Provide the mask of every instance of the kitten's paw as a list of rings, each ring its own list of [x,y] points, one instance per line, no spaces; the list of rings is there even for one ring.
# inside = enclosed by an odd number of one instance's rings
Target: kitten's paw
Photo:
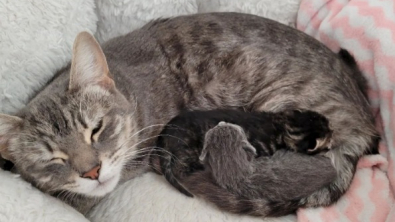
[[[297,152],[309,154],[314,154],[327,149],[331,149],[332,137],[332,131],[329,126],[329,122],[327,118],[320,114],[316,112],[310,111],[294,111],[289,115],[287,116],[286,131],[285,135],[284,140],[287,146]]]

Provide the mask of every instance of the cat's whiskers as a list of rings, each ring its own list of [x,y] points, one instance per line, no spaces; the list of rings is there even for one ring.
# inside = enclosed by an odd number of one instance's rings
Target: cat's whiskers
[[[58,198],[65,194],[66,192],[70,192],[70,191],[63,189],[56,195],[56,198]],[[50,192],[52,192],[57,191],[57,190],[53,188],[53,189],[50,190]]]
[[[131,135],[130,139],[131,138],[132,138],[142,132],[146,130],[150,129],[154,127],[164,126],[167,124],[155,124],[147,126]]]
[[[166,134],[160,134],[158,135],[149,137],[141,140],[133,145],[127,149],[122,149],[124,145],[131,141],[128,141],[135,135],[133,135],[118,147],[116,151],[113,155],[113,156],[118,155],[118,152],[125,152],[120,155],[126,155],[126,158],[124,157],[126,159],[137,154],[135,150],[133,150],[135,147],[147,141],[155,138],[159,136],[165,136],[172,137],[179,140],[189,147],[185,140],[182,139],[178,137]],[[138,149],[139,152],[143,150],[144,149]],[[151,150],[146,150],[149,151]]]
[[[176,162],[176,163],[186,166],[186,164],[180,160],[177,156],[172,153],[168,151],[163,149],[164,148],[157,147],[153,147],[155,148],[159,148],[159,149],[155,151],[166,153],[164,154],[167,154],[173,158]],[[166,157],[166,156],[157,153],[152,153],[149,155],[161,157]]]
[[[149,129],[153,127],[161,126],[165,126],[167,124],[154,124],[149,126],[148,126],[144,128],[133,134],[126,139],[125,138],[125,142],[118,146],[116,153],[113,154],[115,155],[120,149],[121,151],[123,147],[126,143],[130,142],[130,140],[145,130]],[[159,136],[167,136],[165,135],[158,135],[150,137],[143,139],[143,140],[138,142],[128,149],[131,149],[142,143]],[[186,130],[186,129],[179,127],[175,125],[167,125],[179,129]],[[187,145],[185,141],[184,141],[179,138],[176,138],[182,141]],[[166,135],[169,136],[171,135]]]
[[[178,137],[172,135],[166,134],[158,134],[160,135],[153,136],[143,139],[135,144],[131,147],[129,148],[133,148],[137,146],[142,143],[157,137],[162,136],[166,136],[171,137],[177,139],[182,142],[189,147],[187,142],[184,140]]]
[[[145,151],[138,150],[132,153],[128,154],[128,156],[123,159],[123,166],[126,167],[141,166],[141,165],[146,163],[145,161],[133,160],[134,159],[129,160],[128,161],[129,156],[131,156],[136,156],[137,154],[145,153],[142,155],[137,155],[140,157],[153,156],[166,157],[162,155],[155,153],[146,153],[144,152],[149,152],[154,148],[159,148],[161,147],[151,146],[153,147],[149,147],[141,148]],[[168,154],[172,157],[174,158],[174,159],[178,164],[185,165],[185,163],[183,163],[173,154],[166,150],[159,150],[161,151]],[[150,167],[155,169],[157,170],[159,169],[154,168],[156,166],[150,166]]]
[[[187,129],[180,127],[176,125],[172,125],[162,124],[155,124],[147,126],[131,135],[132,136],[128,138],[130,139],[144,131],[150,129],[154,127],[166,126],[167,125],[167,127],[172,126],[170,127],[174,127],[170,129],[180,129],[186,131],[187,131]]]
[[[127,160],[128,158],[133,156],[133,157],[138,155],[138,157],[155,156],[163,157],[165,158],[167,156],[162,155],[159,153],[150,153],[153,150],[151,149],[159,148],[154,151],[161,152],[162,152],[171,156],[174,160],[183,165],[185,165],[179,158],[170,152],[161,148],[162,147],[153,146],[149,146],[151,147],[146,147],[126,154],[124,159]],[[144,153],[148,151],[149,153],[145,154]],[[141,155],[142,152],[144,155]],[[146,149],[147,151],[145,151]]]
[[[130,155],[134,155],[145,152],[149,152],[151,150],[147,149],[143,149],[135,150],[130,151],[129,149],[122,149],[124,144],[125,144],[127,143],[123,143],[123,145],[119,146],[119,147],[112,156],[122,156],[124,158],[129,156]],[[120,152],[122,153],[119,153]]]
[[[77,194],[73,192],[67,192],[66,195],[65,201],[69,203],[72,203],[73,197],[75,197]]]

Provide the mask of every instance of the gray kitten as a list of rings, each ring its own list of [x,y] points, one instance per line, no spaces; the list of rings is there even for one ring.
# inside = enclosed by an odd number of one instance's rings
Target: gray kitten
[[[314,39],[301,32],[273,21],[256,16],[236,13],[211,13],[156,20],[135,31],[111,40],[100,47],[91,35],[85,32],[78,35],[75,41],[71,65],[63,70],[18,113],[13,116],[0,115],[0,152],[3,157],[12,161],[22,177],[43,191],[59,197],[85,214],[101,198],[113,190],[120,183],[148,170],[147,155],[155,143],[155,139],[165,124],[182,110],[230,108],[240,108],[250,111],[278,111],[290,109],[306,109],[313,110],[327,117],[333,130],[333,148],[324,155],[328,157],[327,163],[331,163],[337,170],[337,178],[328,185],[316,190],[297,202],[300,206],[311,207],[328,205],[339,199],[350,185],[358,158],[376,148],[378,136],[368,102],[360,89],[361,75],[356,66],[346,64],[342,58]],[[291,167],[300,180],[309,179],[301,174],[308,167],[321,168],[323,163],[309,156],[291,154],[286,156],[275,156],[270,159],[276,163],[270,168],[279,173],[275,176],[286,178]],[[287,193],[299,184],[288,187],[280,187],[273,194]],[[328,182],[315,178],[316,182],[324,185]],[[301,162],[296,167],[292,158]],[[263,206],[275,210],[276,206],[268,205]],[[322,174],[331,173],[323,170]]]

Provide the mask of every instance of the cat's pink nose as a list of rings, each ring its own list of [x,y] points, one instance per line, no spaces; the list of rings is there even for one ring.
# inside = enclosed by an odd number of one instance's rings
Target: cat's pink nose
[[[89,178],[93,180],[97,180],[99,176],[100,165],[98,165],[82,175],[83,178]]]

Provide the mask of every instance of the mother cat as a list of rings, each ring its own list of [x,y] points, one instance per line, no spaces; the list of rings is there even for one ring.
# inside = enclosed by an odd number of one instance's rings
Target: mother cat
[[[312,38],[296,30],[266,19],[251,15],[232,13],[212,13],[156,20],[129,34],[114,39],[103,45],[104,54],[94,38],[87,33],[78,34],[74,44],[72,63],[52,81],[16,116],[0,115],[0,147],[2,156],[14,162],[17,170],[25,179],[44,191],[60,197],[84,213],[88,211],[96,200],[113,190],[120,182],[127,180],[148,169],[147,155],[163,125],[183,109],[242,108],[246,110],[278,111],[288,109],[310,109],[323,114],[328,118],[334,131],[332,149],[326,155],[336,169],[338,178],[329,185],[297,201],[296,206],[310,207],[327,205],[337,200],[349,187],[358,159],[377,145],[377,134],[367,100],[361,90],[361,74],[352,62],[347,66],[340,57]],[[289,211],[287,204],[280,206],[268,203],[266,215],[278,215]],[[281,180],[281,171],[290,167],[306,169],[302,166],[287,166],[288,161],[279,156],[277,161],[283,161],[283,167],[276,164],[278,175],[273,180]],[[312,157],[307,155],[301,158],[310,158],[309,164],[320,166]],[[289,190],[304,189],[296,184],[290,184]],[[300,174],[295,176],[304,177],[301,169]]]

